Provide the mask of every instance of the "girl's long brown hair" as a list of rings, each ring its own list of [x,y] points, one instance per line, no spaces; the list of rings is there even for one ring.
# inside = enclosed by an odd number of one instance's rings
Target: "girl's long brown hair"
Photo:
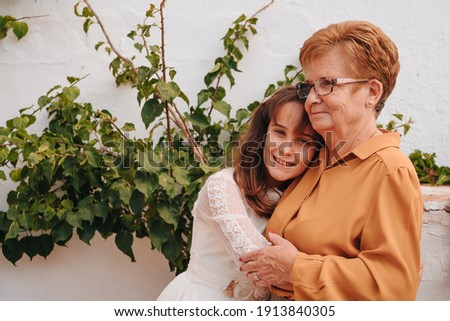
[[[303,107],[304,100],[299,98],[294,86],[288,86],[279,89],[269,98],[261,103],[253,112],[249,125],[246,132],[240,140],[239,151],[234,163],[234,178],[241,190],[249,205],[259,216],[266,217],[270,217],[276,205],[276,204],[267,197],[268,186],[267,185],[266,170],[264,162],[264,142],[268,127],[271,120],[276,120],[277,112],[282,105],[288,102],[300,102],[301,108],[298,112],[304,115],[298,129],[299,131],[303,131],[309,124],[309,119]],[[317,133],[317,140],[321,137]],[[286,181],[286,186],[290,183]]]

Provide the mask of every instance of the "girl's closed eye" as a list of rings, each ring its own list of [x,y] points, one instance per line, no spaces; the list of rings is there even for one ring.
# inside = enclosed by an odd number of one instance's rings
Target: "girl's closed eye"
[[[277,135],[285,137],[284,136],[286,135],[284,130],[279,129],[275,129],[274,131]]]

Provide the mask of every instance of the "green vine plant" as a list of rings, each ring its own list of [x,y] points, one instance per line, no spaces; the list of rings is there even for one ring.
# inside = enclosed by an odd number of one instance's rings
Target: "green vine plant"
[[[438,166],[435,159],[437,154],[424,152],[416,149],[415,151],[409,154],[409,158],[412,162],[416,170],[419,180],[423,184],[428,184],[436,186],[446,185],[450,185],[450,168],[446,166]],[[378,124],[378,128],[384,128],[388,130],[400,132],[401,135],[406,135],[409,131],[414,121],[410,118],[406,119],[403,114],[392,114],[393,118],[385,125]]]
[[[418,174],[420,182],[424,184],[428,184],[437,186],[444,185],[450,185],[450,167],[446,166],[438,166],[435,159],[436,155],[435,153],[429,153],[423,152],[419,150],[415,150],[414,152],[409,155],[410,160],[412,161]]]
[[[22,39],[27,33],[28,31],[28,27],[27,23],[19,21],[21,20],[11,16],[0,16],[0,40],[6,38],[7,35],[9,30],[12,30],[14,34],[15,34],[18,40]]]
[[[48,15],[34,16],[16,18],[8,15],[4,16],[0,16],[0,41],[8,36],[8,31],[12,30],[12,31],[17,38],[17,40],[21,40],[28,32],[29,30],[28,23],[21,21],[35,18],[42,18]]]
[[[129,138],[136,125],[129,123],[122,124],[107,110],[98,110],[91,104],[76,101],[80,94],[77,83],[83,79],[68,76],[69,85],[54,87],[38,99],[37,106],[22,109],[19,116],[7,121],[5,126],[0,128],[0,179],[9,179],[18,185],[7,196],[8,211],[0,213],[0,238],[3,256],[15,265],[25,254],[31,259],[37,255],[48,257],[55,245],[65,246],[75,233],[88,245],[97,231],[104,238],[114,236],[117,247],[134,262],[135,258],[132,248],[134,238],[150,238],[151,248],[157,249],[167,258],[170,268],[178,273],[186,268],[189,258],[193,204],[200,189],[209,175],[229,163],[238,135],[244,128],[251,112],[259,102],[253,102],[231,114],[232,107],[225,101],[227,84],[230,89],[235,85],[233,73],[239,72],[238,65],[249,46],[249,37],[256,34],[257,14],[271,5],[273,1],[248,18],[244,14],[235,20],[223,38],[224,55],[216,59],[214,65],[204,78],[205,87],[198,92],[195,104],[191,102],[174,80],[176,73],[174,68],[166,65],[164,39],[164,1],[157,7],[151,4],[143,22],[128,34],[138,54],[145,58],[146,64],[137,66],[134,57],[128,58],[121,55],[111,42],[101,20],[88,1],[81,1],[74,6],[75,14],[85,19],[83,27],[87,33],[94,24],[100,27],[107,41],[96,44],[96,50],[102,48],[113,57],[110,68],[118,86],[127,85],[136,89],[138,103],[141,108],[141,119],[150,134],[146,138]],[[269,94],[279,86],[293,82],[303,76],[294,66],[286,66],[284,79],[268,87],[264,96]],[[38,135],[31,130],[39,112],[48,113],[48,125]],[[154,28],[159,28],[160,40],[151,37]],[[164,133],[157,137],[155,131],[162,128]],[[182,113],[179,107],[182,103],[187,111]]]
[[[405,119],[403,114],[394,113],[396,114],[392,114],[393,118],[385,125],[380,124],[376,125],[380,128],[383,128],[387,130],[399,132],[402,135],[406,135],[409,131],[413,122],[413,121],[410,116],[407,120]]]

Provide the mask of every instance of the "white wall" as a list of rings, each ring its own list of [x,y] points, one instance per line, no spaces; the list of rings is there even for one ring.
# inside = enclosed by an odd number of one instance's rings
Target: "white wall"
[[[228,96],[228,101],[236,108],[245,107],[250,102],[261,97],[268,84],[283,78],[283,68],[288,64],[298,65],[298,51],[302,43],[312,32],[333,22],[351,19],[368,20],[380,26],[396,43],[399,49],[402,67],[396,88],[380,118],[381,124],[389,121],[392,113],[400,113],[413,119],[414,124],[410,132],[403,138],[402,148],[407,154],[416,149],[437,154],[438,164],[450,166],[450,89],[450,2],[446,0],[421,1],[417,0],[342,0],[338,1],[320,0],[276,0],[275,4],[259,15],[258,34],[250,40],[250,49],[239,67],[243,73],[236,75],[236,85]],[[11,32],[0,44],[0,126],[4,126],[5,121],[18,115],[18,110],[36,103],[38,98],[56,84],[66,84],[66,76],[90,76],[79,84],[82,95],[81,100],[90,102],[98,109],[107,108],[123,122],[133,122],[138,126],[137,137],[144,134],[134,90],[122,87],[117,89],[108,68],[111,59],[104,51],[96,52],[93,45],[104,39],[95,25],[87,35],[82,30],[83,20],[72,13],[76,0],[0,0],[0,15],[19,17],[46,15],[44,17],[26,20],[30,29],[28,35],[19,42]],[[47,263],[71,265],[83,259],[86,250],[104,255],[102,240],[96,240],[91,248],[74,242],[50,255],[47,262],[28,262],[23,258],[15,269],[1,257],[0,299],[127,299],[151,299],[171,277],[164,259],[156,252],[146,252],[149,244],[141,245],[139,252],[144,257],[135,264],[124,262],[129,259],[118,251],[106,261],[102,258],[96,263],[109,262],[103,266],[111,275],[96,271],[90,279],[85,278],[91,273],[88,262],[79,269],[79,276],[83,275],[89,287],[77,289],[76,278],[61,276],[55,284],[43,284],[34,279],[29,281],[43,291],[32,294],[5,281],[7,275],[26,275],[37,268],[37,278],[45,278]],[[195,95],[203,86],[203,76],[212,68],[214,59],[222,54],[221,38],[234,20],[243,12],[248,16],[270,1],[214,0],[168,0],[165,8],[167,64],[176,67],[178,73],[175,79],[192,101],[196,101]],[[119,51],[128,56],[134,54],[131,41],[125,35],[140,22],[151,0],[90,0],[102,19],[109,34]],[[6,209],[6,194],[12,187],[10,183],[0,181],[0,209]],[[123,290],[112,289],[113,283],[122,273],[135,275],[139,281],[127,279],[119,285]],[[162,277],[148,288],[144,280],[160,270]],[[40,115],[38,123],[46,125],[45,115]],[[103,285],[92,286],[100,275]],[[76,254],[75,258],[65,258],[68,252]],[[116,272],[111,271],[118,264],[123,264]],[[62,286],[63,282],[68,282],[67,288]]]
[[[112,237],[105,240],[97,234],[91,241],[91,246],[84,243],[75,236],[68,242],[66,247],[56,246],[53,252],[45,259],[39,256],[34,257],[31,262],[26,255],[14,266],[1,255],[0,260],[0,301],[12,300],[25,301],[31,300],[36,301],[136,301],[155,300],[161,291],[172,278],[174,274],[169,272],[169,267],[167,261],[160,252],[150,250],[150,239],[135,239],[132,247],[137,262],[133,262],[117,248]]]

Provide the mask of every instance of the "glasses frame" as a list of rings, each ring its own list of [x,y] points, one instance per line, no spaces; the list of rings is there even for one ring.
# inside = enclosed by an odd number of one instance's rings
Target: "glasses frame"
[[[300,82],[296,84],[297,95],[302,99],[304,99],[308,97],[311,90],[313,87],[316,94],[321,97],[326,96],[332,93],[334,88],[334,86],[341,85],[358,83],[365,82],[369,81],[369,79],[347,78],[330,78],[322,77],[318,79],[317,79],[313,82],[312,83],[308,81]],[[320,82],[325,80],[330,82],[331,87],[329,92],[325,94],[321,94],[317,93],[316,86]],[[303,86],[308,85],[309,89],[307,91],[308,94],[305,96],[300,94],[300,90],[304,91],[306,89],[304,88],[300,88],[303,84]]]

